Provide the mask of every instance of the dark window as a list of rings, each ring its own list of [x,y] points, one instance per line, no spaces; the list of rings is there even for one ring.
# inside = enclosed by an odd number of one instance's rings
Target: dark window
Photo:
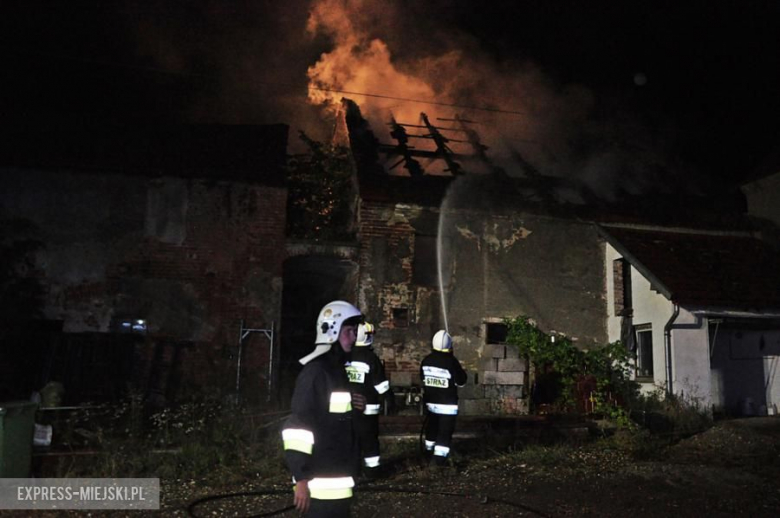
[[[418,285],[425,286],[438,286],[438,280],[437,244],[435,236],[420,235],[416,235],[414,244],[413,271],[413,282]]]
[[[631,265],[625,258],[620,258],[613,261],[613,276],[614,308],[616,316],[632,316]]]
[[[636,374],[637,378],[653,378],[653,347],[652,330],[650,325],[644,325],[635,327],[637,348],[636,353]]]
[[[409,308],[392,308],[392,313],[393,323],[394,327],[408,327],[409,323]]]
[[[502,323],[486,323],[486,344],[502,344],[506,343],[507,333],[507,326]]]

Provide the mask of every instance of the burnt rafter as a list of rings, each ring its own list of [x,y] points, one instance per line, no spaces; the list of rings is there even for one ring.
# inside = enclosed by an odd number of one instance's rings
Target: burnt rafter
[[[418,161],[413,158],[412,149],[408,144],[409,140],[409,136],[406,131],[403,125],[398,124],[393,117],[390,124],[391,128],[390,135],[399,143],[394,149],[403,157],[398,161],[389,168],[390,171],[402,163],[404,163],[404,168],[408,170],[411,176],[415,177],[424,175],[422,167]]]
[[[462,173],[462,167],[454,158],[454,154],[447,144],[450,140],[440,132],[429,120],[425,113],[421,113],[420,115],[423,122],[430,134],[437,148],[437,155],[446,162],[450,172],[455,176]]]
[[[423,128],[427,129],[427,127],[422,125],[409,124],[405,123],[396,123],[400,126],[404,127],[404,128],[408,127],[415,128]],[[464,132],[466,132],[466,130],[458,128],[452,128],[449,127],[445,128],[437,128],[441,131]],[[443,119],[439,118],[438,120],[452,120],[450,119]]]
[[[408,152],[411,157],[431,159],[437,159],[441,157],[438,150],[423,150],[415,149],[410,147]],[[398,146],[393,145],[379,144],[378,151],[386,155],[402,155]],[[452,157],[458,160],[468,160],[473,158],[473,156],[468,154],[463,154],[453,153]]]
[[[471,146],[476,156],[485,163],[492,165],[490,159],[486,156],[486,151],[490,148],[482,143],[478,133],[472,128],[467,125],[475,122],[463,118],[456,114],[454,120],[456,122],[460,125],[461,131],[465,132],[469,143]],[[446,119],[438,119],[441,120],[448,120]]]
[[[452,119],[437,119],[445,121],[455,122],[461,127],[440,127],[432,124],[425,113],[421,113],[420,117],[423,124],[400,123],[391,117],[390,125],[390,136],[397,141],[397,145],[380,144],[378,151],[387,156],[401,156],[388,168],[389,172],[403,163],[412,176],[420,176],[426,174],[423,166],[415,159],[444,160],[447,165],[447,171],[454,175],[464,174],[463,168],[460,162],[472,161],[476,159],[489,165],[499,172],[491,163],[486,153],[488,146],[482,144],[478,133],[466,125],[475,123],[457,115]],[[410,145],[411,139],[430,140],[434,145],[436,149],[418,149]],[[455,152],[449,147],[450,143],[469,144],[474,152],[469,154]],[[408,128],[425,129],[428,133],[414,134],[408,133]],[[466,138],[451,138],[442,132],[465,134]]]

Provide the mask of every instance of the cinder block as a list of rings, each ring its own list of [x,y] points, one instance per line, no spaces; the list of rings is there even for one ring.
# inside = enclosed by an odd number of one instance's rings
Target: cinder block
[[[506,345],[505,348],[506,352],[505,353],[505,358],[509,359],[520,358],[520,354],[518,349],[517,346],[513,345]]]
[[[499,358],[506,358],[506,348],[504,345],[496,344],[487,344],[485,347],[485,352],[484,357]]]
[[[528,405],[525,399],[503,398],[505,399],[495,400],[491,402],[491,409],[493,413],[501,415],[511,415],[528,414]]]
[[[526,363],[524,359],[516,358],[508,358],[504,359],[497,359],[497,371],[506,372],[517,371],[526,372]]]
[[[497,385],[500,391],[503,398],[507,398],[518,399],[523,398],[524,394],[524,385]]]
[[[497,358],[489,357],[484,357],[479,360],[479,371],[498,371],[498,361],[501,361]]]
[[[491,402],[487,399],[461,399],[459,402],[459,413],[465,415],[486,415],[491,414]]]
[[[498,399],[503,397],[502,388],[504,388],[500,385],[491,384],[493,385],[484,385],[483,388],[484,397],[488,399]]]
[[[484,371],[482,374],[482,384],[487,386],[488,385],[494,385],[498,384],[497,377],[498,371]]]
[[[483,385],[523,385],[525,380],[523,372],[496,372],[486,371],[483,375]]]
[[[471,399],[484,398],[484,385],[470,383],[465,386],[458,389],[459,398],[466,399]]]
[[[412,385],[413,372],[407,371],[395,371],[390,373],[390,382],[392,386],[407,387]]]

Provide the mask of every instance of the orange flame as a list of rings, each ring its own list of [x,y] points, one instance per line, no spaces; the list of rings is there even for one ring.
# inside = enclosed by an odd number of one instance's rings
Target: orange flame
[[[308,99],[311,103],[334,108],[342,97],[352,95],[371,119],[380,115],[386,122],[390,110],[398,119],[417,120],[421,107],[417,105],[385,99],[380,100],[342,92],[355,92],[425,100],[434,100],[435,90],[419,77],[399,70],[392,61],[390,51],[383,41],[373,38],[364,30],[352,22],[352,14],[368,7],[368,3],[360,0],[322,0],[312,7],[307,28],[311,34],[326,33],[334,38],[334,49],[321,55],[319,61],[308,69],[309,85]]]
[[[566,154],[570,136],[579,130],[589,115],[593,102],[591,93],[582,87],[554,85],[533,63],[512,61],[498,62],[480,50],[473,40],[452,36],[448,47],[438,46],[425,48],[421,41],[413,59],[403,59],[393,55],[386,42],[376,37],[374,32],[377,21],[394,31],[397,20],[408,20],[391,11],[394,4],[369,0],[318,0],[310,10],[307,29],[311,35],[326,35],[333,39],[333,49],[322,54],[317,62],[308,68],[309,87],[308,98],[310,103],[321,106],[332,113],[336,111],[342,97],[348,97],[357,102],[376,133],[386,127],[392,115],[400,123],[419,124],[421,111],[427,113],[432,123],[438,126],[457,126],[437,118],[452,118],[457,114],[479,122],[477,129],[482,141],[490,147],[491,157],[509,163],[513,153],[522,148],[523,155],[533,163],[544,163],[551,169],[566,167],[559,159]],[[416,138],[413,144],[419,149],[431,148],[432,142]],[[469,154],[468,145],[452,143],[453,151]],[[447,137],[464,139],[463,134],[451,133]],[[408,100],[429,101],[433,104]]]

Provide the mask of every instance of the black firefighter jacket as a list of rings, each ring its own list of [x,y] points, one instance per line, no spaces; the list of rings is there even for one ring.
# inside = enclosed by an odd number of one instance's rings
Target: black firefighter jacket
[[[350,360],[346,368],[347,373],[353,391],[365,395],[367,402],[364,415],[378,415],[381,408],[379,401],[379,396],[383,396],[388,393],[390,387],[381,361],[369,346],[354,346],[350,354]]]
[[[345,356],[336,343],[329,353],[315,358],[305,365],[297,379],[291,405],[291,414],[285,422],[282,432],[286,462],[295,480],[308,480],[311,498],[334,499],[351,497],[354,478],[359,468],[359,452],[356,438],[353,433],[350,388],[344,368]]]
[[[451,352],[432,351],[423,361],[420,369],[420,373],[424,388],[424,401],[428,410],[437,414],[456,415],[458,399],[457,388],[465,385],[467,381],[467,376],[461,365]]]

